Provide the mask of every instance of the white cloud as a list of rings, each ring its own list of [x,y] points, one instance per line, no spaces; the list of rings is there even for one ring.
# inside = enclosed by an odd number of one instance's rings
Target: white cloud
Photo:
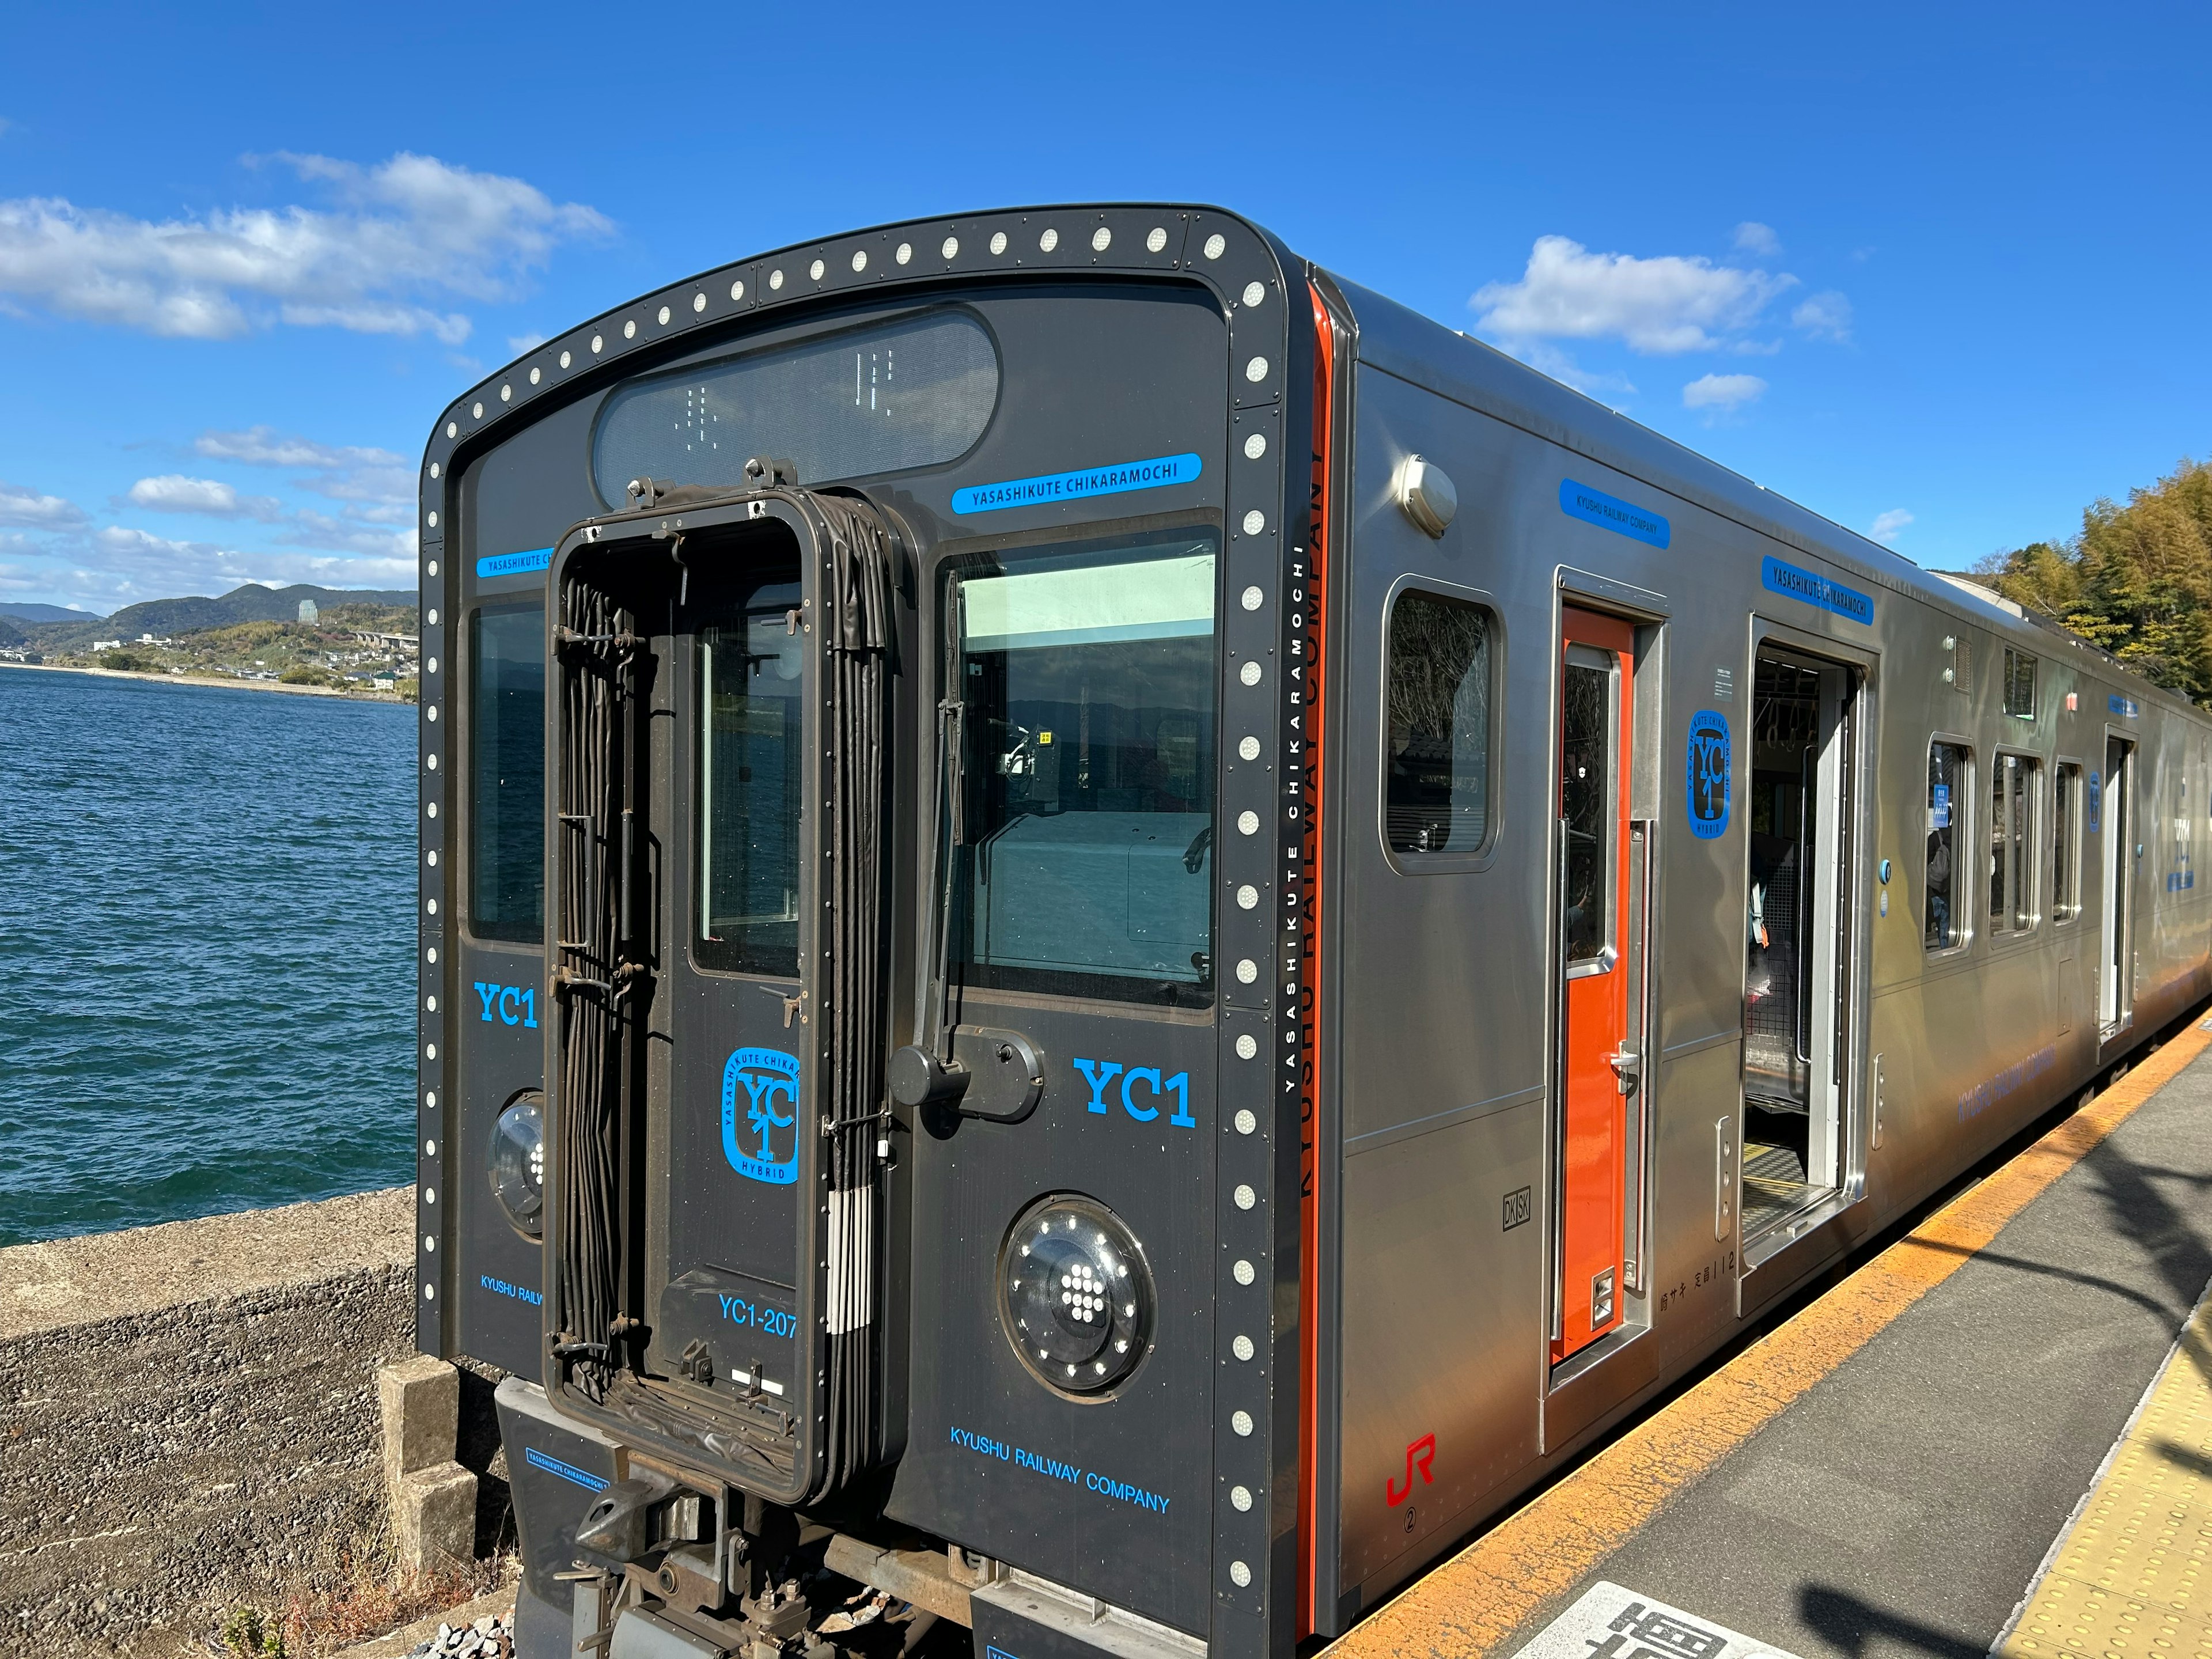
[[[379,447],[328,445],[258,426],[242,431],[208,431],[195,440],[194,449],[202,457],[281,469],[307,475],[292,480],[296,486],[335,500],[391,506],[412,504],[416,495],[414,471],[400,455]]]
[[[1619,253],[1595,254],[1563,235],[1538,238],[1521,282],[1486,285],[1469,301],[1481,313],[1477,326],[1500,338],[1566,337],[1594,339],[1617,337],[1642,354],[1668,355],[1721,346],[1726,336],[1750,326],[1773,298],[1796,284],[1795,276],[1713,264],[1701,257],[1664,256],[1649,258]]]
[[[1791,313],[1791,323],[1814,338],[1828,339],[1839,343],[1849,342],[1854,313],[1850,300],[1839,291],[1827,290],[1811,295],[1797,306]]]
[[[372,528],[356,518],[336,518],[304,509],[290,518],[287,529],[276,538],[283,544],[350,552],[378,558],[414,560],[418,546],[418,535],[411,526],[398,531]]]
[[[534,349],[544,343],[549,337],[538,333],[532,332],[508,337],[507,345],[511,355],[518,358]]]
[[[556,203],[526,181],[450,166],[434,158],[403,153],[373,168],[310,155],[276,157],[336,201],[334,208],[223,209],[155,222],[46,197],[0,200],[0,303],[172,337],[223,339],[276,322],[408,336],[427,333],[456,345],[470,333],[469,318],[423,302],[455,297],[481,301],[504,299],[562,242],[608,234],[611,223],[588,205]]]
[[[40,494],[31,489],[0,482],[0,525],[45,530],[59,530],[80,526],[88,521],[83,510],[64,498]]]
[[[76,559],[87,586],[125,603],[137,599],[222,592],[249,580],[279,586],[301,581],[337,586],[412,587],[417,574],[413,556],[346,557],[234,550],[208,543],[173,539],[129,528],[109,526],[91,535]]]
[[[1875,517],[1868,533],[1871,539],[1887,545],[1893,545],[1904,529],[1915,521],[1915,515],[1908,510],[1899,508],[1883,511]]]
[[[1747,374],[1708,374],[1684,386],[1681,396],[1685,408],[1726,412],[1735,410],[1757,400],[1768,388],[1768,382],[1758,376]]]
[[[142,478],[133,484],[127,496],[132,504],[159,512],[200,514],[222,518],[250,518],[267,522],[282,516],[282,504],[272,496],[242,496],[228,483],[173,474]]]
[[[1745,222],[1736,226],[1732,242],[1735,248],[1758,257],[1774,258],[1782,254],[1782,246],[1773,228],[1757,222]]]

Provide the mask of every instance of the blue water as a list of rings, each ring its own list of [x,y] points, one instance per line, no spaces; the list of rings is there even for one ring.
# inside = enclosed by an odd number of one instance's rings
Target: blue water
[[[402,1183],[411,1176],[414,722],[410,707],[0,669],[0,1245],[281,1203]]]

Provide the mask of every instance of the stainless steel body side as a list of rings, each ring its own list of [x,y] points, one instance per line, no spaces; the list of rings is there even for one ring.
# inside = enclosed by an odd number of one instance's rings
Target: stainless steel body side
[[[1340,1026],[1334,1048],[1341,1106],[1338,1249],[1340,1384],[1316,1404],[1336,1422],[1338,1549],[1317,1548],[1316,1623],[1334,1629],[1725,1340],[1737,1326],[2070,1094],[2212,983],[2191,856],[2212,804],[2206,717],[2118,671],[2108,658],[1975,592],[1935,578],[1476,345],[1347,283],[1359,356],[1340,603],[1329,878],[1339,886]],[[1578,580],[1664,595],[1666,702],[1654,876],[1656,1062],[1650,1067],[1648,1327],[1623,1333],[1587,1368],[1547,1368],[1553,1006],[1551,781],[1559,604]],[[1849,875],[1853,914],[1837,916],[1844,1016],[1832,1186],[1747,1259],[1739,1213],[1718,1202],[1741,1133],[1749,727],[1755,654],[1765,638],[1864,677]],[[1464,595],[1495,615],[1493,835],[1480,857],[1426,863],[1390,851],[1380,806],[1391,757],[1384,707],[1389,604],[1408,586]],[[2130,833],[2117,889],[2096,874],[2113,809],[2082,819],[2079,915],[2052,914],[2051,780],[2061,759],[2101,774],[2108,731],[2135,745],[2127,782]],[[1992,930],[1990,758],[2004,751],[2034,761],[2033,924]],[[1967,749],[1972,777],[1957,805],[1964,943],[1931,954],[1924,946],[1929,743],[1939,737]],[[1691,720],[1718,714],[1743,755],[1727,829],[1708,839],[1688,832],[1681,776]],[[1567,478],[1664,515],[1672,534],[1663,549],[1575,520],[1559,502]],[[1425,536],[1396,505],[1393,480],[1416,453],[1451,477],[1461,507],[1443,536]],[[2004,709],[2007,648],[2040,665],[2031,719]],[[1808,602],[1771,577],[1775,559],[1853,598],[1844,609]],[[2133,1018],[2100,1037],[2099,975],[2124,973]],[[2132,912],[2124,961],[2100,963],[2100,927],[2118,890]],[[1532,1223],[1509,1228],[1510,1194],[1530,1188]]]

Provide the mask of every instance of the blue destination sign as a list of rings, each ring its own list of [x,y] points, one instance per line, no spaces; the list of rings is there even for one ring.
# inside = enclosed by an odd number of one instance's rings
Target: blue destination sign
[[[1766,590],[1821,608],[1863,624],[1871,624],[1875,605],[1870,597],[1844,585],[1768,556],[1762,562],[1762,585]]]
[[[2112,714],[2124,719],[2136,719],[2141,711],[2139,706],[2134,700],[2117,695],[2108,696],[2108,708]]]
[[[963,488],[954,491],[951,500],[952,511],[963,515],[1166,487],[1195,481],[1202,472],[1202,459],[1197,453],[1186,453]]]
[[[543,571],[549,568],[553,550],[549,547],[478,558],[476,563],[476,577],[482,580]]]
[[[1672,536],[1667,518],[1568,478],[1560,484],[1559,499],[1561,510],[1570,515],[1660,549],[1668,548]]]

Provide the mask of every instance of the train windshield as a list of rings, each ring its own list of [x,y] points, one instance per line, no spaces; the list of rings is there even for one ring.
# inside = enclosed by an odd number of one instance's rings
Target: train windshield
[[[951,665],[960,712],[952,958],[966,982],[1112,999],[1202,1005],[1212,996],[1211,854],[1214,785],[1215,539],[1210,535],[1009,554],[992,570],[957,578],[952,594],[958,637]]]

